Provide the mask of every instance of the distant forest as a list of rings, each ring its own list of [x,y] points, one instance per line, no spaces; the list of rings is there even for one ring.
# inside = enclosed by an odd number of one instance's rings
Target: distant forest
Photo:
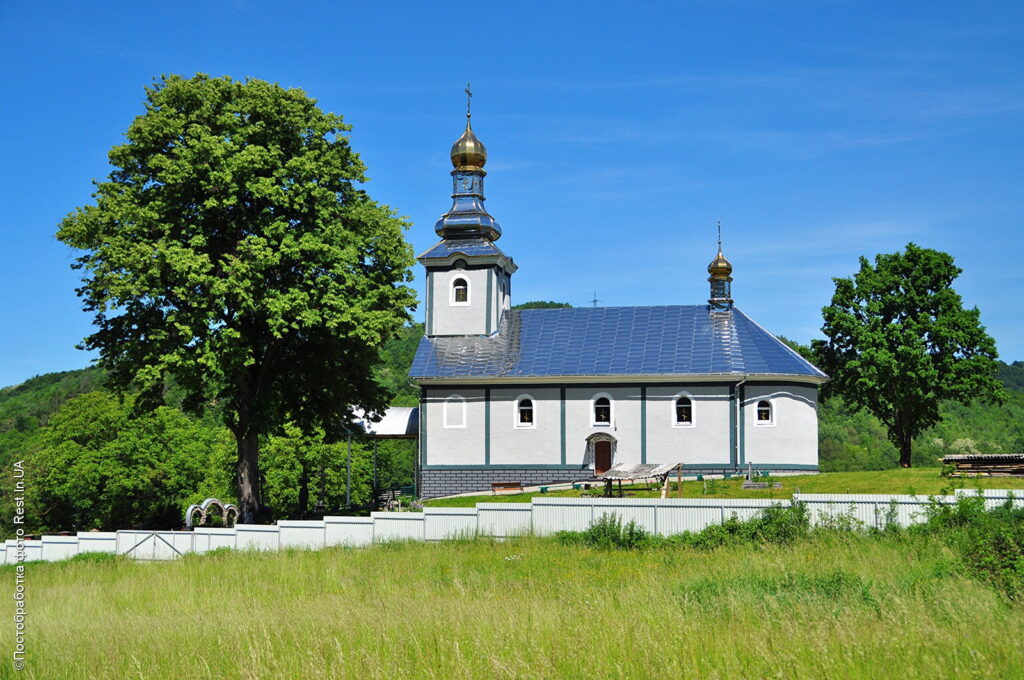
[[[172,525],[180,516],[181,508],[210,495],[230,499],[235,451],[232,440],[220,423],[214,406],[201,417],[183,414],[174,385],[167,385],[166,407],[137,419],[130,414],[130,397],[123,403],[102,387],[102,375],[97,367],[38,376],[19,385],[0,389],[0,466],[24,459],[34,486],[29,497],[35,503],[40,530]],[[325,445],[286,429],[268,441],[262,461],[265,477],[264,495],[276,518],[303,516],[321,501],[330,509],[345,503],[347,442]],[[1000,377],[1009,395],[1002,405],[948,402],[941,406],[942,421],[915,441],[915,466],[938,466],[943,455],[954,453],[1008,453],[1024,451],[1024,362],[1001,363]],[[897,466],[898,454],[879,421],[865,411],[854,412],[837,396],[819,405],[820,466],[823,471],[883,470]],[[394,393],[393,405],[416,406],[419,390],[408,380],[408,371],[423,331],[422,324],[408,326],[384,348],[376,377]],[[382,489],[411,484],[415,451],[411,441],[381,442],[377,452],[377,478]],[[352,449],[352,504],[368,504],[372,493],[373,467],[372,445],[355,440]],[[534,303],[523,308],[562,307],[562,303]],[[0,509],[6,518],[9,495],[5,490]],[[786,340],[794,348],[809,357],[809,348]],[[162,503],[139,500],[160,497]]]

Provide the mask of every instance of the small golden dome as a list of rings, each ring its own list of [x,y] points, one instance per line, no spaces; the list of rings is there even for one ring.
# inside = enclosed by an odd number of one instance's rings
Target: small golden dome
[[[453,166],[458,171],[482,171],[487,159],[486,149],[481,141],[476,137],[471,128],[469,116],[467,115],[466,129],[460,138],[453,144],[450,155]]]
[[[733,269],[731,263],[724,257],[720,246],[717,255],[709,265],[707,269],[712,278],[726,278],[730,277]]]

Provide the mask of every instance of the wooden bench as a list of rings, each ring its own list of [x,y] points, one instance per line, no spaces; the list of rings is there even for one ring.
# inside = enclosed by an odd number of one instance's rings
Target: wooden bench
[[[522,482],[516,481],[511,482],[491,482],[492,494],[496,494],[500,491],[510,491],[520,493],[524,492]]]

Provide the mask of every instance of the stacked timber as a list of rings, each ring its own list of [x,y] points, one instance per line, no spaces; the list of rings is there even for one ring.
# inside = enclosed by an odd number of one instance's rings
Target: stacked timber
[[[943,464],[955,466],[954,476],[1024,476],[1024,453],[1016,454],[991,454],[951,455],[943,458]]]

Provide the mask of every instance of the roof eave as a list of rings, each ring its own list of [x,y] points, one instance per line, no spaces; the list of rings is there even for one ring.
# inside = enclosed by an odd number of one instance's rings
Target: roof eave
[[[779,381],[786,382],[799,382],[817,386],[827,381],[828,377],[800,374],[758,373],[697,373],[695,374],[646,374],[624,375],[553,375],[531,376],[422,376],[410,375],[410,379],[421,385],[489,385],[512,384],[559,383],[569,384],[602,382],[611,384],[622,383],[668,383],[691,382],[720,382],[724,384],[736,383],[740,381],[761,382]]]
[[[468,264],[497,264],[510,274],[518,271],[518,266],[514,264],[511,258],[503,254],[479,255],[468,255],[459,251],[442,258],[428,257],[421,256],[417,258],[420,263],[426,267],[436,266],[441,267],[448,267],[453,265],[458,260],[463,260]]]

